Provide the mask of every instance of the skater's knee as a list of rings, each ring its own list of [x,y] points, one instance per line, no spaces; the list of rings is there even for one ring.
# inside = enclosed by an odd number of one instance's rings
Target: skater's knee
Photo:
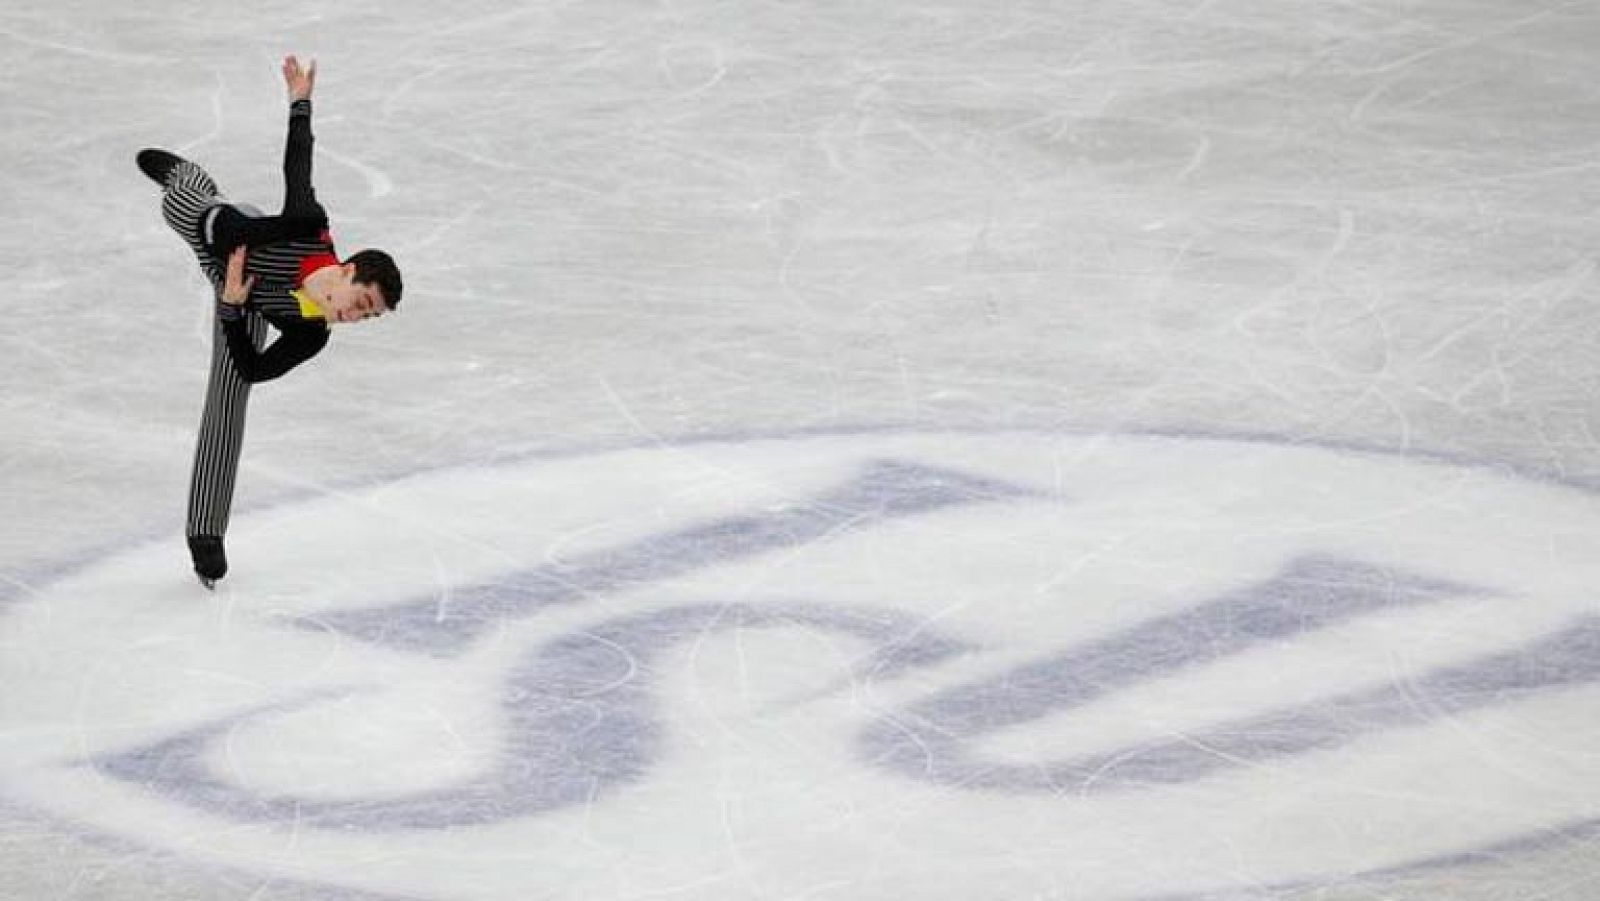
[[[210,252],[219,258],[225,257],[245,240],[248,220],[259,218],[263,215],[259,209],[248,204],[218,204],[208,209],[200,221],[200,230],[203,243]]]

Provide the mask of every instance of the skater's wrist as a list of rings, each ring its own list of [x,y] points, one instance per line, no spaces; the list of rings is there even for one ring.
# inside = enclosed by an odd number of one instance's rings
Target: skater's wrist
[[[299,98],[293,97],[290,98],[290,116],[310,116],[312,111],[311,98],[308,96]]]

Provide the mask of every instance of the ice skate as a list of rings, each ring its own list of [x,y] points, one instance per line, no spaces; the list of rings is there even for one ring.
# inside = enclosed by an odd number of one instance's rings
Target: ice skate
[[[214,590],[215,583],[225,575],[228,567],[222,537],[201,535],[188,537],[188,544],[193,562],[194,571],[202,584],[209,590]]]
[[[175,168],[186,160],[167,151],[156,148],[145,148],[136,155],[136,163],[142,172],[159,186],[165,187],[167,180]]]

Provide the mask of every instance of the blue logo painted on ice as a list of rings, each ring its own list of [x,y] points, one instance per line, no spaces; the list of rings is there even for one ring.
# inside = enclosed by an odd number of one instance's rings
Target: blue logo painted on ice
[[[2,664],[18,693],[5,791],[82,826],[141,839],[204,861],[359,889],[443,897],[522,897],[531,885],[594,898],[656,885],[702,885],[705,898],[823,891],[850,898],[1079,894],[1127,898],[1332,880],[1442,866],[1593,826],[1600,814],[1599,734],[1600,628],[1591,589],[1600,574],[1600,505],[1586,492],[1447,463],[1284,444],[1153,436],[879,433],[771,438],[620,450],[431,474],[263,512],[236,524],[231,594],[202,607],[176,579],[169,549],[139,548],[46,584],[0,622],[19,656]]]

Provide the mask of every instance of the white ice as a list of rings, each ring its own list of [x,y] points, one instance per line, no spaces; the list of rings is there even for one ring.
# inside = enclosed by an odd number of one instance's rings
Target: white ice
[[[0,259],[7,277],[0,378],[0,898],[204,901],[596,899],[1591,900],[1600,892],[1600,328],[1594,269],[1600,238],[1600,8],[1465,0],[933,3],[715,2],[272,4],[250,9],[15,0],[1,9]],[[288,51],[318,59],[316,183],[341,251],[392,250],[408,285],[397,315],[338,329],[323,356],[254,393],[225,581],[209,594],[188,573],[182,509],[210,346],[206,287],[131,157],[162,145],[203,163],[232,198],[275,205],[285,109],[275,61]]]

